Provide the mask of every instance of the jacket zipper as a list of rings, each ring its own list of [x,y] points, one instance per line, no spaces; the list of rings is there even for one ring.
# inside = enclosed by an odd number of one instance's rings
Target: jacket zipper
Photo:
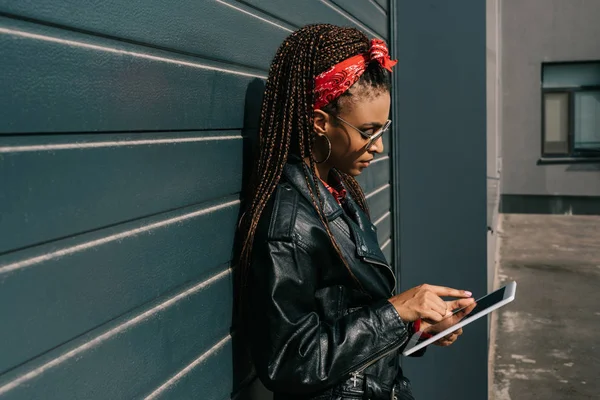
[[[377,354],[371,359],[366,361],[355,371],[350,373],[353,379],[353,385],[356,386],[357,382],[357,376],[361,374],[365,370],[372,365],[383,358],[396,351],[402,346],[404,340],[400,340],[399,344],[395,345],[389,350],[383,352],[383,354]],[[394,280],[394,287],[391,293],[392,295],[396,289],[397,281],[395,275],[389,265],[388,265],[377,260],[372,259],[368,257],[363,257],[364,261],[387,268],[390,272]]]
[[[388,269],[390,272],[393,278],[394,282],[394,286],[392,290],[391,294],[393,294],[396,288],[397,284],[396,276],[390,266],[386,264],[368,257],[364,256],[363,259],[366,262],[381,266]]]
[[[349,373],[353,378],[353,386],[356,387],[357,381],[357,376],[361,374],[365,370],[372,365],[383,358],[396,351],[402,346],[404,340],[400,340],[399,344],[393,346],[392,349],[383,351],[382,355],[378,352],[373,358],[366,361],[358,367],[356,371]]]

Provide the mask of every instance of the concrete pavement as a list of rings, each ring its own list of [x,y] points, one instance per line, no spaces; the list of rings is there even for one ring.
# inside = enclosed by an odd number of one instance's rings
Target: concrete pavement
[[[495,331],[491,334],[493,381],[490,399],[494,400],[571,399],[600,399],[600,216],[534,215],[501,215],[500,233],[500,258],[498,275],[500,283],[516,279],[518,284],[516,300],[495,314]]]

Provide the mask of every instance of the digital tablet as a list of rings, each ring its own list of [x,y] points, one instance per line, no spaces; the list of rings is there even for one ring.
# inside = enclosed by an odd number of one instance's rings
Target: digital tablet
[[[477,300],[475,308],[472,311],[457,322],[426,340],[422,340],[420,332],[413,334],[405,348],[402,354],[407,356],[417,351],[468,324],[513,301],[515,297],[516,287],[516,282],[513,281],[501,288]],[[454,310],[452,315],[437,323],[428,328],[427,331],[434,331],[437,324],[447,324],[447,319],[451,318],[463,309]]]

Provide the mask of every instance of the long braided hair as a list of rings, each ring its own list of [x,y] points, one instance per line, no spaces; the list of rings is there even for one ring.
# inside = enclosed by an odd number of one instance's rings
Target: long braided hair
[[[271,64],[262,103],[259,132],[259,154],[254,166],[244,212],[239,225],[239,233],[241,240],[241,250],[238,260],[238,299],[244,296],[247,274],[250,267],[252,247],[259,220],[266,205],[278,185],[290,152],[310,161],[308,168],[304,168],[306,181],[314,207],[338,255],[350,273],[354,278],[331,232],[323,211],[323,199],[319,190],[315,190],[309,180],[309,173],[314,182],[318,182],[313,152],[314,144],[313,124],[314,88],[314,77],[334,65],[350,57],[368,51],[370,44],[368,37],[355,28],[344,28],[327,24],[307,25],[292,33],[280,46]],[[390,89],[390,74],[373,61],[356,84],[377,91]],[[361,208],[368,214],[368,206],[362,189],[353,177],[340,172],[344,185]],[[335,116],[340,112],[340,99],[353,95],[347,90],[343,95],[321,109]]]

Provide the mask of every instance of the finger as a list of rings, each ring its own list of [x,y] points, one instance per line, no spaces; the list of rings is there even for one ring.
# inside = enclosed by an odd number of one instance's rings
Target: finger
[[[456,331],[453,331],[448,334],[444,336],[446,338],[450,338],[456,334]]]
[[[425,322],[425,327],[426,328],[422,328],[421,330],[429,332],[432,325],[433,326],[437,322],[424,317],[421,318],[422,323]],[[424,325],[420,325],[423,327]]]
[[[457,340],[457,336],[456,335],[452,335],[449,337],[445,337],[439,340],[440,344],[444,346],[447,346],[454,343]]]
[[[442,317],[446,316],[448,309],[448,307],[445,301],[444,301],[439,297],[433,294],[432,293],[428,300],[429,307],[434,311],[440,314]]]
[[[473,303],[466,307],[460,311],[456,313],[456,316],[460,319],[472,312],[475,307],[476,307],[477,303],[473,302]]]
[[[430,309],[425,311],[421,312],[420,318],[422,319],[429,320],[429,321],[434,323],[438,322],[442,320],[442,316],[438,313]]]
[[[472,293],[468,291],[451,288],[442,286],[430,285],[423,285],[424,289],[428,289],[434,293],[439,296],[456,297],[468,298],[472,296]]]
[[[456,310],[464,308],[474,303],[476,301],[472,298],[462,298],[464,299],[460,299],[451,301],[447,301],[446,303],[449,310]]]

